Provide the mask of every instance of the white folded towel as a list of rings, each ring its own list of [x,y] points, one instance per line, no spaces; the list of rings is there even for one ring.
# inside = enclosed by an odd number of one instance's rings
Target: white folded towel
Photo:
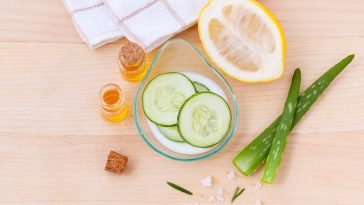
[[[106,7],[102,0],[64,0],[65,6],[72,17],[73,22],[82,39],[92,48],[96,48],[116,40],[124,36],[123,32]]]
[[[184,30],[196,22],[200,10],[208,0],[64,0],[65,5],[72,17],[74,24],[84,41],[92,48],[96,48],[121,38],[125,35],[130,41],[135,42],[142,46],[146,51],[150,51],[163,43],[174,35]]]

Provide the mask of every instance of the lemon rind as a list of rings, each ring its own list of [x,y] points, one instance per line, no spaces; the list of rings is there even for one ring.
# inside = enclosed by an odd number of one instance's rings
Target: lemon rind
[[[217,63],[214,59],[209,53],[206,48],[205,43],[201,37],[201,24],[200,22],[202,13],[208,8],[212,1],[213,0],[209,0],[204,7],[200,10],[198,24],[198,30],[202,46],[203,47],[208,58],[224,73],[230,77],[239,81],[249,83],[264,83],[273,81],[278,79],[282,77],[284,73],[285,69],[285,64],[284,66],[286,51],[286,39],[281,25],[277,18],[266,8],[260,3],[254,0],[249,0],[250,2],[254,4],[262,10],[269,18],[274,24],[276,26],[280,36],[281,42],[281,54],[282,60],[281,61],[282,66],[281,69],[280,74],[268,79],[254,80],[252,80],[240,78],[237,76],[229,73]]]

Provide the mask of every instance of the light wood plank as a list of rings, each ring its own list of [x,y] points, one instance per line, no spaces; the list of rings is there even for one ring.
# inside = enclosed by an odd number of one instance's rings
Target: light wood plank
[[[111,45],[95,50],[85,49],[84,45],[73,44],[15,43],[0,43],[0,67],[2,67],[0,78],[1,93],[0,105],[2,128],[2,132],[9,133],[18,132],[22,133],[43,134],[60,133],[70,135],[85,135],[116,134],[120,133],[129,134],[135,133],[132,114],[124,123],[111,125],[101,119],[98,112],[97,102],[98,92],[102,85],[109,82],[116,82],[125,90],[131,110],[135,92],[138,84],[127,82],[120,78],[117,62],[115,57],[120,46],[116,44]],[[287,70],[283,78],[272,83],[258,84],[246,84],[229,79],[239,100],[240,116],[238,133],[256,133],[261,130],[279,114],[289,83],[293,69],[300,66],[303,73],[303,89],[310,84],[326,70],[346,55],[352,53],[357,53],[357,57],[349,69],[344,72],[313,109],[309,116],[310,120],[304,120],[304,126],[299,126],[299,132],[309,133],[343,131],[361,131],[364,117],[360,111],[364,110],[364,87],[361,78],[364,72],[361,68],[361,58],[364,53],[364,38],[344,38],[326,39],[307,38],[289,41],[288,53],[286,66]],[[317,47],[325,48],[317,51]],[[316,121],[323,121],[319,125]]]
[[[266,185],[259,189],[254,186],[259,179],[259,174],[249,177],[240,176],[234,181],[226,181],[226,173],[233,168],[229,161],[251,137],[235,137],[223,151],[214,157],[199,162],[183,163],[172,161],[157,155],[143,143],[137,135],[59,136],[20,135],[16,134],[3,137],[0,147],[2,159],[7,159],[0,164],[1,172],[0,179],[2,183],[1,196],[1,202],[7,205],[11,202],[22,204],[30,202],[48,204],[92,204],[115,204],[119,203],[128,204],[193,204],[197,201],[206,203],[206,195],[215,192],[218,187],[224,187],[228,198],[236,185],[244,186],[248,190],[238,201],[242,203],[251,204],[259,197],[268,204],[363,204],[362,193],[363,172],[364,168],[360,164],[364,159],[363,151],[364,141],[360,139],[364,132],[338,132],[336,133],[306,134],[292,134],[286,152],[286,157],[281,167],[280,176],[274,185]],[[127,154],[130,158],[129,168],[126,174],[122,176],[116,176],[103,171],[105,160],[110,149]],[[165,184],[166,179],[181,184],[194,190],[195,196],[187,197],[169,188]],[[215,187],[211,189],[204,188],[198,183],[201,179],[211,174],[214,178]]]
[[[279,0],[272,1],[266,0],[259,1],[267,6],[277,17],[281,22],[287,36],[302,37],[330,37],[353,37],[364,36],[364,22],[363,3],[359,0],[342,1],[338,0],[309,0],[301,1],[295,0],[293,1]],[[64,8],[62,0],[29,0],[25,1],[17,0],[0,0],[1,5],[0,10],[0,41],[29,42],[58,42],[81,43],[82,41],[73,27],[71,19]]]
[[[254,204],[259,197],[267,205],[304,204],[364,204],[363,194],[364,128],[364,85],[362,81],[364,52],[364,2],[359,0],[283,1],[260,1],[276,14],[281,21],[287,37],[286,73],[280,80],[262,84],[244,84],[228,78],[236,93],[239,105],[239,118],[238,129],[232,140],[222,152],[209,159],[198,162],[186,163],[176,162],[157,155],[138,137],[131,113],[123,123],[111,124],[103,121],[99,115],[97,105],[97,94],[103,83],[116,82],[125,90],[131,107],[138,84],[125,82],[120,77],[116,60],[116,54],[124,39],[96,50],[90,50],[82,42],[60,0],[0,0],[0,82],[0,198],[0,204],[177,204],[207,204],[207,197],[219,187],[224,187],[226,194],[225,204],[229,204],[230,196],[236,184],[248,188],[236,204]],[[273,185],[256,188],[254,183],[259,181],[260,173],[247,178],[239,174],[235,181],[226,180],[227,172],[234,169],[231,163],[232,158],[279,114],[288,88],[292,72],[298,66],[302,68],[303,77],[302,88],[306,87],[337,61],[352,53],[356,53],[356,59],[341,75],[295,129],[289,140],[286,154],[277,182]],[[125,175],[118,176],[105,172],[103,168],[107,155],[111,149],[130,156],[129,168]],[[195,196],[187,197],[164,185],[167,180],[182,184],[194,191]],[[177,36],[194,43],[201,48],[195,26]],[[217,184],[211,189],[202,188],[198,181],[211,174]]]

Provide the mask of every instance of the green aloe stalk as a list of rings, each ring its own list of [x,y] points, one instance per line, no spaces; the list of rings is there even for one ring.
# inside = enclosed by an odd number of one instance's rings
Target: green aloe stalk
[[[300,69],[296,69],[293,76],[292,81],[287,98],[282,115],[281,115],[279,123],[277,127],[270,151],[267,160],[265,167],[263,176],[262,181],[266,183],[273,183],[278,171],[283,155],[285,148],[287,138],[291,129],[291,127],[300,90],[301,74]]]
[[[233,163],[237,169],[247,176],[254,172],[265,160],[267,158],[275,133],[277,127],[280,120],[280,115],[276,120],[257,137],[248,145],[233,159]],[[336,77],[342,72],[353,59],[355,55],[349,55],[337,64],[330,69],[325,73],[308,88],[301,94],[297,101],[297,104],[291,128],[292,129],[309,109],[317,100],[319,97]]]

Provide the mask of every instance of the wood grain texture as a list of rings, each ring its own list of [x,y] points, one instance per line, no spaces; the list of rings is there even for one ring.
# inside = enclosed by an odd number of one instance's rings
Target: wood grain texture
[[[211,158],[198,162],[182,163],[163,158],[150,149],[138,136],[131,115],[123,123],[111,124],[103,121],[98,112],[97,103],[97,94],[103,83],[116,82],[124,89],[131,105],[138,84],[125,82],[120,77],[116,60],[116,54],[123,40],[108,45],[96,50],[91,50],[83,44],[60,0],[0,0],[0,193],[0,204],[176,204],[207,204],[207,197],[221,186],[226,192],[225,204],[229,204],[229,199],[236,185],[244,186],[248,190],[234,203],[239,204],[254,204],[259,197],[266,205],[316,204],[339,205],[343,204],[358,205],[364,204],[364,174],[364,85],[363,81],[364,71],[364,0],[321,0],[261,1],[272,10],[283,25],[287,38],[286,73],[280,80],[263,84],[244,84],[228,78],[236,93],[239,104],[239,120],[237,132],[223,151]],[[306,87],[328,68],[345,56],[354,52],[357,56],[348,69],[344,71],[294,130],[289,139],[287,150],[277,181],[274,185],[256,188],[254,184],[260,177],[260,172],[248,178],[239,174],[235,181],[226,180],[227,172],[234,169],[231,163],[232,158],[280,113],[293,71],[298,65],[302,70],[302,88]],[[125,175],[117,176],[103,171],[107,156],[110,149],[129,155],[129,167]],[[185,196],[165,185],[167,179],[187,187],[196,194],[192,197]],[[176,36],[193,42],[200,47],[196,26]],[[215,186],[211,189],[202,188],[198,181],[209,175],[214,176]]]

